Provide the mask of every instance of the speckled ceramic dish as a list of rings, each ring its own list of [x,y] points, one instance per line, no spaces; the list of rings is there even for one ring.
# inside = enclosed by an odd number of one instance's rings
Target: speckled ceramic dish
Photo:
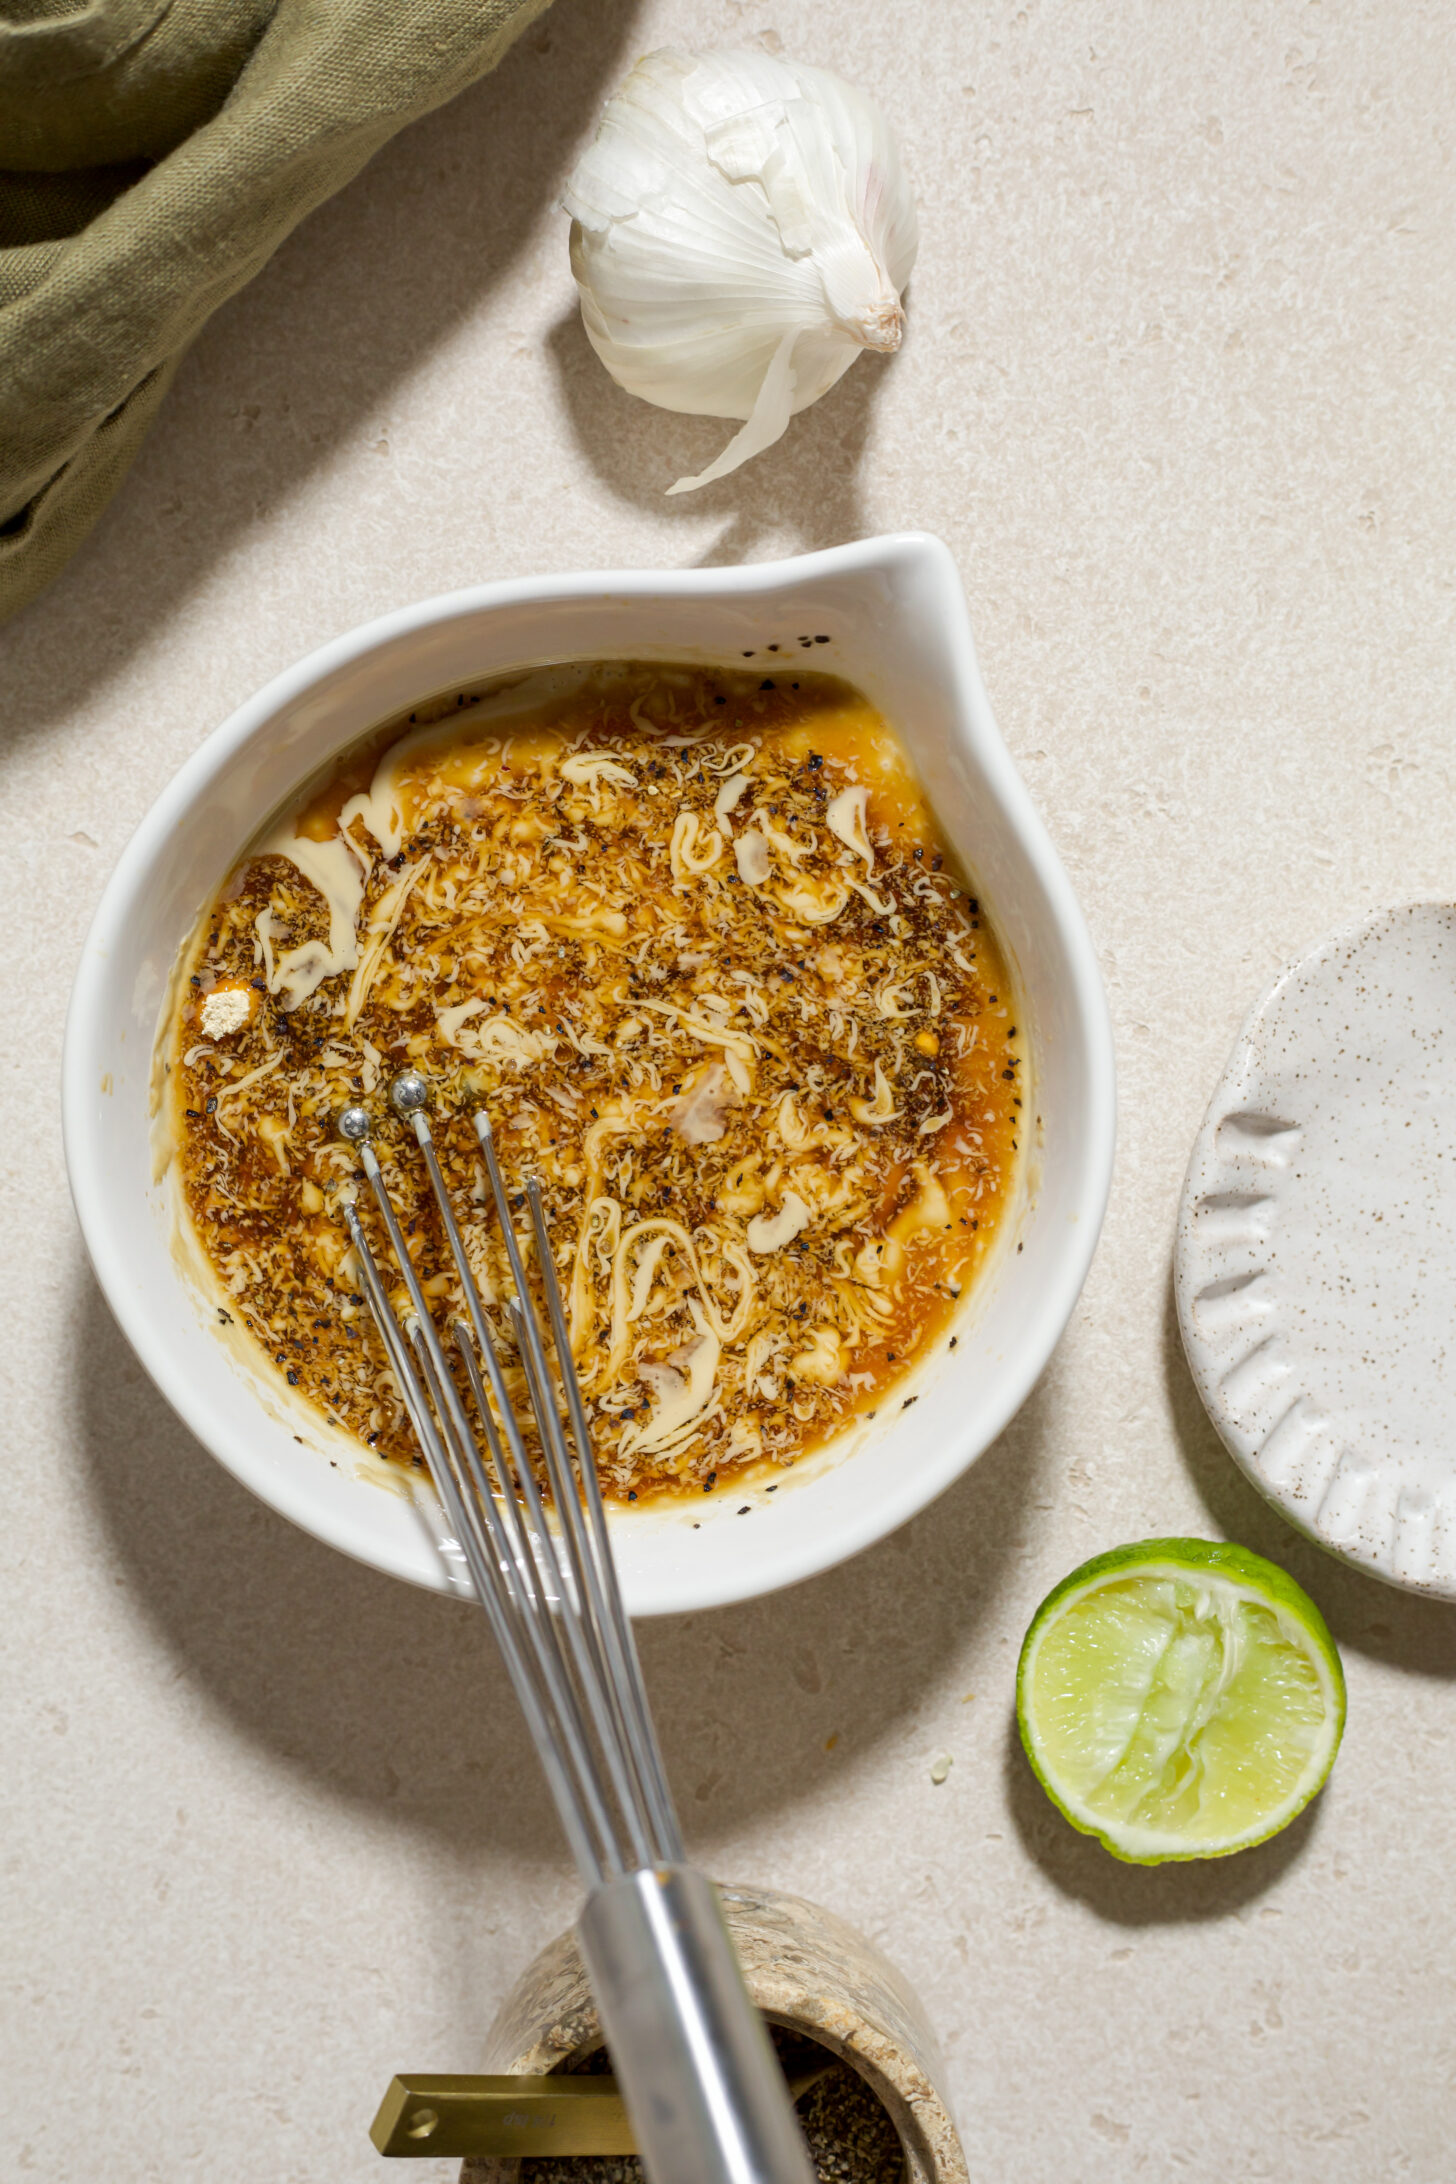
[[[1175,1269],[1178,1315],[1192,1371],[1216,1427],[1251,1480],[1296,1526],[1339,1556],[1397,1585],[1456,1599],[1456,904],[1423,903],[1382,910],[1336,932],[1283,972],[1244,1026],[1195,1144],[1179,1214]]]

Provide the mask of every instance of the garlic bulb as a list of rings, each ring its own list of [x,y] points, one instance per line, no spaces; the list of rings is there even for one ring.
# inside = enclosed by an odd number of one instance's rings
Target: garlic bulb
[[[901,341],[904,317],[900,298],[917,254],[917,217],[889,126],[871,99],[828,72],[750,51],[695,57],[664,49],[644,58],[606,106],[597,136],[570,180],[563,204],[572,217],[571,256],[587,336],[614,379],[628,391],[671,410],[747,420],[742,429],[701,475],[677,481],[672,493],[695,489],[729,473],[780,438],[790,417],[829,390],[863,348],[892,351]]]

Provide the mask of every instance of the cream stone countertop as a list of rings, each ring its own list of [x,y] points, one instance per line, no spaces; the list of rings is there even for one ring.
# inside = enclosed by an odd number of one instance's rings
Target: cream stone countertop
[[[1305,1547],[1246,1487],[1201,1414],[1174,1332],[1168,1275],[1177,1190],[1193,1136],[1242,1014],[1279,964],[1339,918],[1390,899],[1456,894],[1452,685],[1456,674],[1456,14],[1441,0],[936,6],[928,0],[560,0],[493,78],[386,149],[204,332],[115,507],[59,584],[0,638],[5,864],[5,1874],[0,2162],[6,2177],[136,2184],[344,2184],[380,2173],[365,2127],[394,2068],[469,2069],[498,1998],[576,1904],[564,1848],[503,1680],[468,1611],[351,1565],[250,1500],[181,1430],[121,1342],[89,1276],[66,1197],[55,1092],[66,987],[103,880],[141,814],[186,755],[245,695],[318,643],[395,604],[490,576],[769,557],[902,526],[938,531],[959,559],[993,703],[1088,912],[1116,1022],[1123,1122],[1109,1221],[1081,1306],[1050,1372],[1010,1432],[941,1503],[873,1553],[789,1594],[645,1629],[646,1668],[693,1848],[711,1871],[807,1894],[861,1925],[909,1973],[940,2030],[973,2175],[1011,2184],[1107,2184],[1130,2176],[1336,2184],[1449,2177],[1456,1980],[1456,1609],[1391,1592]],[[662,498],[730,429],[649,410],[614,389],[579,332],[557,195],[604,95],[639,50],[758,40],[876,88],[901,131],[924,222],[904,353],[865,361],[764,460],[696,498]],[[1316,1594],[1345,1649],[1350,1727],[1330,1790],[1282,1840],[1221,1866],[1125,1870],[1060,1822],[1023,1767],[1011,1721],[1013,1660],[1034,1604],[1075,1561],[1121,1540],[1174,1531],[1234,1536],[1280,1558]]]

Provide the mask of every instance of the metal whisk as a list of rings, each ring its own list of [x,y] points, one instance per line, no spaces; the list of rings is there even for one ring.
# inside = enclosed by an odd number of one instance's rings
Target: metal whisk
[[[410,1303],[400,1323],[354,1206],[345,1209],[364,1292],[407,1412],[521,1705],[588,1895],[576,1930],[640,2153],[652,2184],[813,2184],[813,2170],[764,2027],[747,1994],[713,1887],[686,1858],[612,1558],[603,1501],[537,1183],[523,1189],[571,1439],[559,1414],[550,1364],[486,1113],[473,1117],[516,1295],[508,1305],[558,1519],[561,1549],[553,1535],[431,1137],[426,1078],[412,1069],[395,1078],[388,1097],[418,1143],[467,1309],[449,1330],[472,1401],[469,1409],[429,1309],[371,1144],[372,1119],[365,1106],[348,1106],[337,1119],[340,1135],[357,1148]]]

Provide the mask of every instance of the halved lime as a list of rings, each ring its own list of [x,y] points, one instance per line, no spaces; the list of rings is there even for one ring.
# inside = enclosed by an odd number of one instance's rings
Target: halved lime
[[[1262,1841],[1286,1826],[1325,1783],[1340,1742],[1347,1706],[1338,1650],[1321,1615],[1304,1591],[1279,1567],[1239,1545],[1176,1538],[1151,1540],[1109,1551],[1074,1570],[1044,1599],[1025,1636],[1017,1676],[1018,1723],[1027,1757],[1048,1795],[1075,1827],[1098,1838],[1115,1857],[1135,1863],[1224,1856]]]

